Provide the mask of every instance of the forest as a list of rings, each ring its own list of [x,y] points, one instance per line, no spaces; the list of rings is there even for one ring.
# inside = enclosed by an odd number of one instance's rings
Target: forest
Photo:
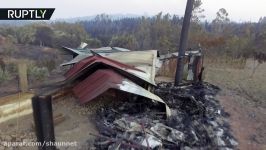
[[[137,50],[158,49],[162,54],[176,52],[178,49],[183,17],[176,15],[164,14],[160,12],[157,15],[149,17],[122,18],[118,19],[113,19],[106,14],[97,15],[94,19],[86,21],[81,21],[74,23],[63,22],[61,21],[31,23],[26,25],[16,26],[4,25],[0,26],[0,42],[5,41],[3,45],[3,54],[11,55],[14,50],[14,45],[18,44],[43,46],[55,48],[59,48],[62,46],[77,47],[82,42],[88,43],[89,47],[93,48],[105,46],[114,46],[127,48],[133,50]],[[266,17],[262,17],[258,22],[238,22],[230,21],[230,13],[224,8],[217,10],[216,17],[213,21],[206,21],[204,15],[202,15],[203,9],[201,8],[202,2],[198,0],[194,5],[189,34],[188,49],[193,49],[201,46],[205,51],[205,55],[210,56],[223,56],[233,58],[256,58],[257,60],[264,61],[266,52]]]

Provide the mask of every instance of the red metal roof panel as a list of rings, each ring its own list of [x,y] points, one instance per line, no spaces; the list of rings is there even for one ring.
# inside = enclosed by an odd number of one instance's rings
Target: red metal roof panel
[[[97,70],[97,71],[75,86],[73,89],[74,94],[79,98],[80,102],[80,103],[84,103],[93,99],[100,95],[106,91],[110,88],[117,88],[116,84],[121,84],[123,79],[123,77],[114,72],[110,70]]]
[[[138,85],[117,73],[110,69],[99,69],[84,80],[79,83],[75,86],[74,85],[73,91],[75,95],[79,100],[80,103],[83,104],[90,101],[94,99],[105,92],[109,89],[118,89],[118,90],[130,93],[148,98],[162,103],[165,104],[167,115],[170,115],[171,113],[169,108],[161,98]]]
[[[143,71],[136,68],[132,66],[127,65],[111,59],[105,57],[99,56],[90,56],[86,58],[77,63],[70,69],[68,71],[66,74],[66,77],[69,78],[73,76],[88,66],[94,63],[99,62],[112,66],[117,68],[121,68],[130,69],[143,72]]]
[[[129,65],[124,64],[119,62],[105,57],[99,56],[90,56],[92,57],[88,57],[75,64],[65,75],[68,81],[74,81],[79,78],[80,79],[81,79],[80,76],[83,79],[90,75],[90,74],[94,72],[98,69],[103,69],[110,68],[118,72],[122,75],[125,76],[135,82],[140,85],[142,85],[142,83],[149,83],[153,85],[155,84],[153,83],[152,83],[148,80],[145,78],[143,78],[143,74],[145,74],[145,72],[139,69]]]

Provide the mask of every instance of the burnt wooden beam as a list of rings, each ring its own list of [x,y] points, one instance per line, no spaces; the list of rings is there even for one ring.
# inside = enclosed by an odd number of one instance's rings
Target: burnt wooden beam
[[[55,141],[54,128],[53,118],[52,103],[52,99],[51,95],[47,96],[34,96],[32,99],[33,114],[35,126],[35,129],[37,138],[37,142],[40,142],[42,145],[38,147],[38,149],[43,150],[55,150],[56,148],[54,145]]]

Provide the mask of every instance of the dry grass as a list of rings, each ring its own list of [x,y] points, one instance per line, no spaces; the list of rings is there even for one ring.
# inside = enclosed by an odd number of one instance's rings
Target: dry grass
[[[204,62],[206,69],[205,80],[226,89],[233,90],[245,97],[249,100],[256,103],[254,104],[257,106],[261,106],[266,108],[266,63],[262,64],[259,65],[252,77],[253,70],[255,66],[253,60],[248,60],[245,62],[241,60],[236,60],[233,62],[229,60],[220,60],[212,61],[208,60]]]

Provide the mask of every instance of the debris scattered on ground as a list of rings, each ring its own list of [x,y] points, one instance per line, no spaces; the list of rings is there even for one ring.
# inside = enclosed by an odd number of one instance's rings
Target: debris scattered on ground
[[[219,90],[219,88],[207,83],[175,87],[172,83],[160,83],[154,92],[163,99],[171,109],[173,115],[169,118],[166,117],[164,109],[161,105],[144,100],[140,98],[127,100],[113,103],[106,107],[99,109],[96,118],[96,122],[100,135],[94,135],[98,137],[95,141],[94,146],[98,149],[165,149],[234,149],[238,143],[232,135],[228,124],[224,119],[230,115],[224,112],[215,96]]]

